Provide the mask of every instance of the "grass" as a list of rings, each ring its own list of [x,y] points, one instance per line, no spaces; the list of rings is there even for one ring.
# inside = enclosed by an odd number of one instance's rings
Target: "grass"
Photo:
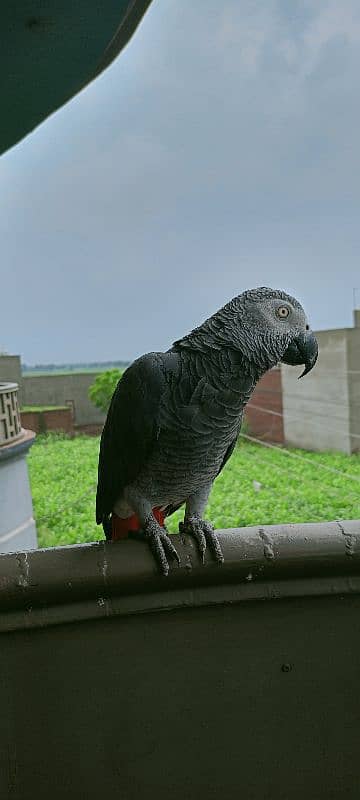
[[[315,453],[293,450],[292,453],[309,459],[310,463],[286,456],[281,450],[275,451],[241,440],[232,457],[214,484],[206,515],[219,528],[295,522],[304,522],[360,518],[360,495],[358,482],[351,477],[360,478],[360,458],[339,453]],[[94,510],[99,438],[82,436],[70,439],[58,433],[38,437],[30,451],[28,459],[35,514],[40,546],[44,547],[92,541],[103,538],[102,529],[94,523]],[[184,511],[178,511],[168,521],[168,530],[175,532]],[[341,471],[344,475],[326,471],[321,465]]]

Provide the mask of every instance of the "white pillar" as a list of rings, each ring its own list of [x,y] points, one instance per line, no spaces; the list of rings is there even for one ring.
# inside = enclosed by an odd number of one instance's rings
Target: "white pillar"
[[[17,401],[18,384],[0,383],[0,553],[4,553],[37,548],[36,528],[33,516],[32,500],[26,459],[26,455],[35,438],[35,434],[31,431],[27,431],[21,428],[19,411]]]

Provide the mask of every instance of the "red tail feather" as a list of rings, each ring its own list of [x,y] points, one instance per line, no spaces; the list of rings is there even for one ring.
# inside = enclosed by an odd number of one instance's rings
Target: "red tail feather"
[[[119,517],[113,511],[112,516],[112,541],[128,538],[128,533],[141,529],[141,524],[136,514],[124,519]],[[164,513],[158,508],[153,508],[152,512],[155,518],[162,527],[164,524]]]

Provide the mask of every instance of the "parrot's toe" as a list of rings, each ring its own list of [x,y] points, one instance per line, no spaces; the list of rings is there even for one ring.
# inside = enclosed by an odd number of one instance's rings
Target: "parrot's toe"
[[[224,558],[217,535],[215,534],[213,524],[195,517],[189,519],[185,522],[179,522],[179,532],[192,535],[196,539],[199,549],[203,565],[205,561],[205,553],[207,544],[213,556],[218,563],[224,563]]]
[[[170,558],[177,561],[178,565],[180,565],[180,558],[167,532],[166,528],[161,529],[159,534],[162,545],[165,551]]]
[[[145,524],[142,530],[136,533],[133,538],[144,540],[148,542],[156,562],[159,567],[160,571],[163,575],[168,576],[169,568],[168,558],[175,559],[180,566],[180,558],[165,529],[161,527],[152,517]]]

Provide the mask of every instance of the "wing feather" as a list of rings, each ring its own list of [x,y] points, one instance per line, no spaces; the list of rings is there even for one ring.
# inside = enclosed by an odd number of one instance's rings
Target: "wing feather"
[[[98,524],[107,519],[123,489],[137,477],[150,455],[160,433],[160,403],[166,387],[166,380],[162,354],[151,353],[137,359],[123,374],[114,392],[101,438],[98,471],[98,481],[96,503],[96,520]]]

